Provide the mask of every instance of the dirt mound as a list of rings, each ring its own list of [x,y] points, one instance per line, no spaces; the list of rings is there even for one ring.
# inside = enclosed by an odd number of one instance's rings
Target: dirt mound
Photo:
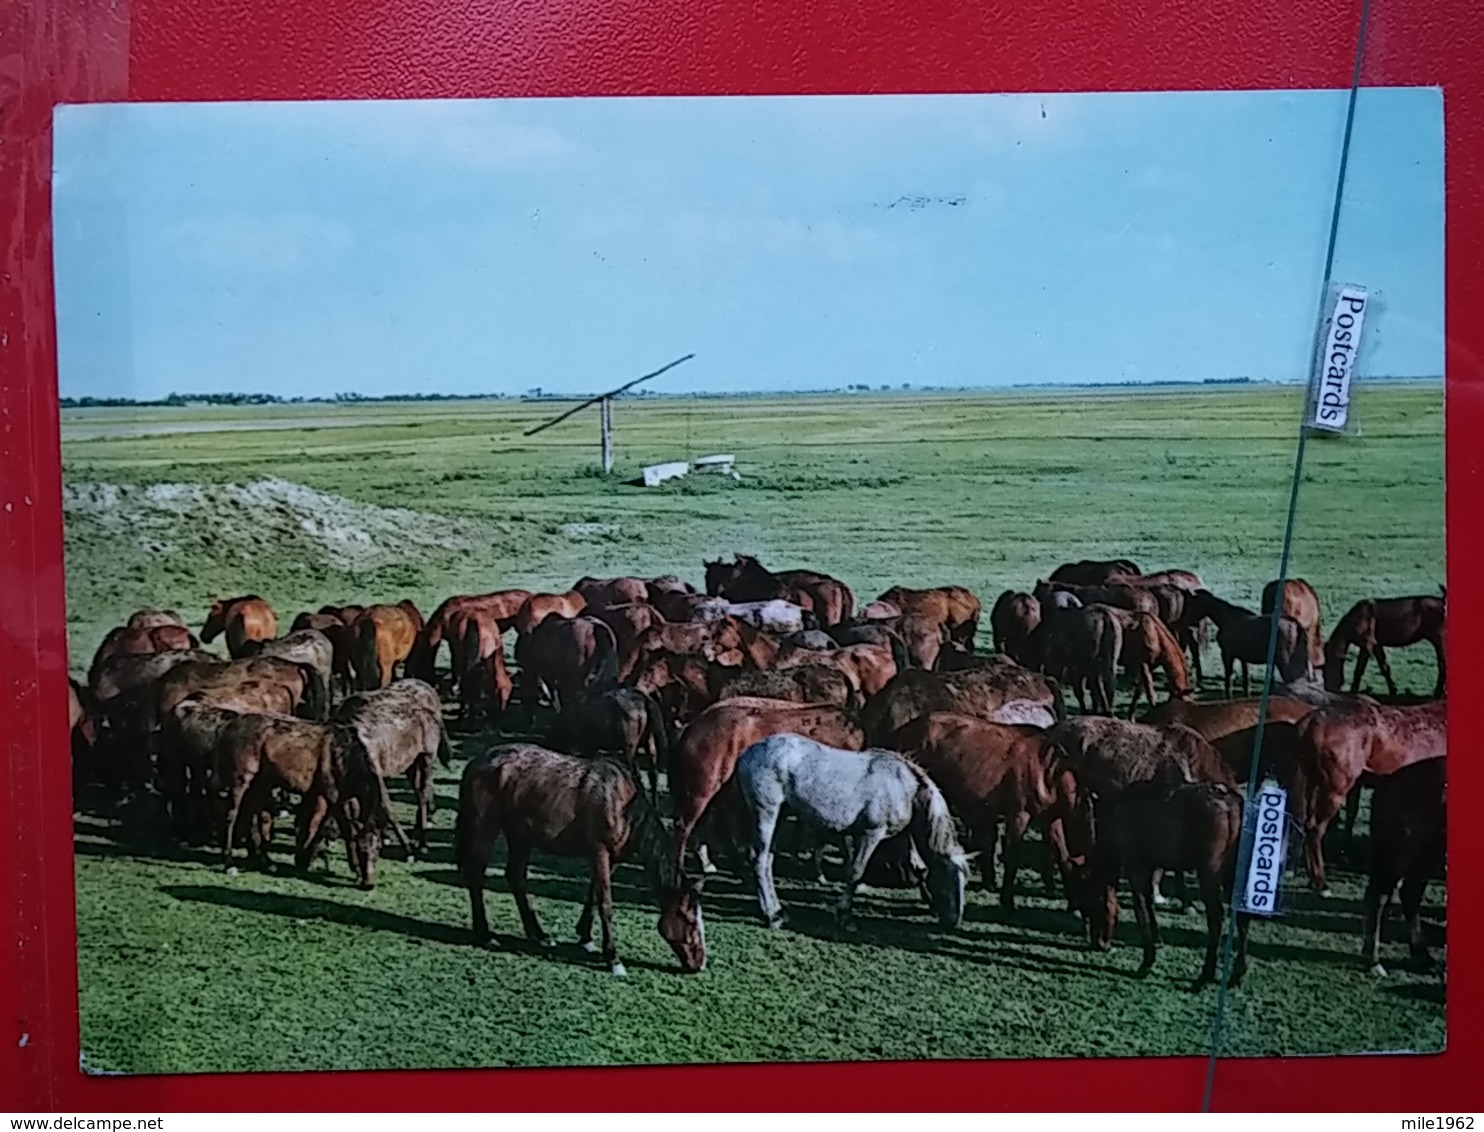
[[[110,539],[131,542],[153,555],[204,551],[218,558],[254,558],[269,548],[275,553],[290,552],[312,562],[330,564],[342,569],[362,570],[420,557],[430,552],[471,551],[490,545],[490,534],[475,523],[421,511],[362,503],[282,479],[268,478],[245,484],[162,483],[144,486],[75,482],[64,485],[63,500],[67,522],[93,524]]]

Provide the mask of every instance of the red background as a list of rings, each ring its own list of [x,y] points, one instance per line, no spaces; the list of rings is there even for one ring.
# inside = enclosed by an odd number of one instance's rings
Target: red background
[[[274,1109],[555,1107],[820,1108],[848,1107],[1195,1108],[1201,1100],[1205,1060],[874,1064],[792,1066],[97,1079],[79,1074],[64,671],[66,667],[49,201],[50,113],[55,101],[381,98],[517,95],[828,93],[1344,87],[1349,85],[1360,0],[1256,0],[1188,5],[1169,0],[991,2],[927,0],[209,0],[14,0],[0,6],[0,257],[0,570],[0,1095],[0,1108],[50,1111]],[[1484,75],[1477,63],[1478,7],[1459,0],[1374,0],[1365,83],[1442,85],[1447,127],[1448,430],[1451,438],[1474,434],[1484,338],[1484,149]],[[1216,1108],[1456,1111],[1481,1107],[1480,1066],[1484,1066],[1484,872],[1455,868],[1450,878],[1449,1050],[1444,1056],[1223,1061],[1215,1096]],[[1484,542],[1469,526],[1484,446],[1450,443],[1447,458],[1450,561],[1470,564]],[[1465,753],[1453,766],[1454,850],[1478,859],[1460,816],[1484,805],[1484,760]],[[1482,616],[1466,577],[1451,576],[1452,641],[1469,641]],[[1450,658],[1455,702],[1472,703],[1484,673],[1478,656],[1455,648]],[[1449,716],[1455,750],[1478,742],[1482,725],[1464,710]]]

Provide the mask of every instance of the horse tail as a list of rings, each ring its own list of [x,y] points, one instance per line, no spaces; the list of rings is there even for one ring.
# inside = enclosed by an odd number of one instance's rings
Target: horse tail
[[[305,680],[304,707],[314,721],[323,722],[328,718],[329,708],[329,698],[328,687],[324,674],[316,665],[308,663],[299,663],[298,667]]]
[[[1052,697],[1052,710],[1057,723],[1064,722],[1067,718],[1067,710],[1062,683],[1054,677],[1049,675],[1045,678],[1051,689]]]
[[[888,631],[887,638],[893,661],[896,666],[898,672],[905,672],[911,665],[911,660],[904,641],[896,631]]]
[[[594,634],[596,642],[595,650],[587,665],[586,684],[608,689],[617,683],[619,659],[616,638],[611,627],[594,617]]]
[[[626,853],[632,853],[645,868],[653,890],[657,893],[680,891],[688,886],[676,855],[674,840],[660,819],[658,812],[649,802],[639,784],[624,771],[618,770],[618,774],[632,787],[632,794],[623,811],[625,822],[628,827]]]
[[[903,760],[917,778],[917,789],[914,797],[911,824],[912,837],[922,855],[938,859],[963,855],[963,849],[959,842],[953,816],[942,794],[925,772],[914,764]]]
[[[446,727],[440,711],[437,723],[438,729],[437,757],[442,766],[446,768],[451,765],[451,748]]]
[[[672,738],[669,732],[666,716],[653,696],[642,692],[648,725],[655,747],[655,761],[656,767],[669,764]]]

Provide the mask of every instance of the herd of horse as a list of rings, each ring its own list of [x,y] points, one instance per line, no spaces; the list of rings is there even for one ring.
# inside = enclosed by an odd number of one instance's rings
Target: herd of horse
[[[1283,785],[1303,866],[1316,892],[1328,896],[1325,836],[1343,810],[1352,829],[1362,786],[1373,789],[1362,954],[1380,972],[1380,924],[1398,886],[1414,961],[1430,962],[1419,924],[1424,889],[1443,868],[1445,833],[1444,595],[1357,601],[1325,640],[1318,593],[1300,578],[1268,586],[1256,611],[1216,597],[1192,570],[1144,571],[1127,559],[1065,563],[1027,591],[1002,592],[988,612],[993,652],[977,651],[982,604],[965,586],[894,587],[861,605],[845,582],[810,570],[771,571],[750,555],[705,564],[703,591],[676,577],[583,578],[562,594],[511,589],[450,597],[425,617],[414,603],[324,606],[282,625],[271,604],[255,594],[212,603],[198,637],[173,610],[140,610],[107,634],[70,697],[75,775],[114,790],[158,793],[174,837],[218,847],[232,875],[244,842],[249,860],[266,866],[275,815],[296,794],[295,867],[307,869],[337,832],[354,878],[369,889],[386,840],[426,853],[437,765],[451,763],[444,699],[460,722],[523,737],[474,756],[463,769],[453,845],[478,941],[490,938],[483,884],[497,842],[506,841],[505,875],[527,937],[551,944],[526,894],[533,852],[586,858],[591,875],[578,940],[622,974],[613,934],[611,872],[622,858],[644,865],[660,912],[659,931],[688,973],[706,965],[702,883],[719,858],[754,882],[761,916],[772,927],[787,922],[773,876],[782,815],[795,815],[796,850],[822,879],[826,847],[843,847],[846,875],[836,914],[853,932],[852,895],[862,882],[916,886],[943,927],[960,925],[972,860],[992,890],[1001,851],[1000,903],[1013,908],[1023,837],[1034,824],[1042,832],[1044,882],[1081,920],[1091,947],[1109,948],[1125,880],[1143,941],[1142,975],[1155,963],[1162,875],[1195,880],[1207,919],[1207,952],[1196,986],[1212,982],[1241,840],[1244,793],[1261,728],[1260,776]],[[1385,650],[1423,642],[1436,649],[1438,681],[1429,699],[1398,696]],[[1195,698],[1211,631],[1224,668],[1224,699]],[[394,809],[386,780],[405,775],[417,803],[410,837]],[[1266,663],[1274,640],[1274,691],[1265,701],[1251,695],[1249,667]],[[1367,661],[1380,668],[1389,696],[1360,694]],[[1238,917],[1233,982],[1246,968],[1247,917]],[[1120,665],[1133,692],[1126,711],[1116,711]],[[1360,651],[1349,691],[1342,690],[1349,649]],[[222,636],[227,658],[201,648]]]

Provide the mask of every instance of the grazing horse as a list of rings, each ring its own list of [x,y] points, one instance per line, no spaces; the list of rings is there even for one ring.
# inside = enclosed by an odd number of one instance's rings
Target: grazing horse
[[[1154,594],[1147,589],[1114,581],[1098,585],[1077,585],[1053,581],[1040,580],[1032,593],[1043,604],[1043,611],[1048,604],[1056,604],[1056,599],[1061,595],[1072,595],[1082,607],[1098,604],[1136,612],[1144,612],[1159,616],[1159,603]]]
[[[982,608],[979,598],[963,586],[949,585],[926,589],[911,589],[899,586],[894,587],[879,595],[877,601],[890,603],[900,609],[904,616],[918,616],[945,629],[950,640],[972,653]]]
[[[1231,699],[1233,671],[1239,661],[1242,666],[1243,695],[1250,694],[1250,664],[1266,664],[1273,615],[1256,613],[1225,601],[1205,589],[1191,596],[1191,604],[1199,616],[1208,618],[1217,625],[1217,645],[1222,655],[1225,674],[1225,696]],[[1275,663],[1278,679],[1286,683],[1302,680],[1311,674],[1305,629],[1290,617],[1280,615]]]
[[[1183,648],[1174,635],[1158,617],[1145,613],[1125,613],[1123,617],[1123,648],[1121,657],[1125,670],[1131,677],[1134,689],[1128,715],[1131,720],[1136,713],[1142,690],[1152,707],[1155,697],[1152,671],[1156,667],[1164,667],[1170,700],[1188,699],[1192,692]]]
[[[366,691],[386,687],[397,676],[396,666],[405,662],[411,652],[419,631],[417,621],[403,605],[378,604],[367,607],[356,620],[353,628],[356,637],[353,661],[357,676],[357,690]]]
[[[664,624],[664,618],[652,605],[642,602],[600,607],[588,606],[590,614],[608,625],[614,634],[618,658],[617,675],[620,682],[628,680],[642,657],[641,642],[651,628]]]
[[[1033,820],[1044,822],[1059,865],[1065,865],[1067,856],[1060,823],[1072,802],[1054,772],[1054,759],[1040,727],[1002,725],[951,713],[933,713],[914,720],[895,735],[890,746],[924,769],[943,793],[953,811],[964,821],[974,846],[980,851],[979,864],[986,888],[994,889],[996,840],[1000,821],[1005,823],[1004,881],[1000,889],[1000,904],[1013,909],[1019,844]]]
[[[298,823],[296,865],[306,869],[324,832],[323,816],[332,816],[346,845],[349,865],[362,888],[374,888],[374,869],[379,850],[380,830],[390,816],[390,802],[383,779],[353,726],[312,723],[278,715],[243,714],[225,726],[216,744],[216,781],[227,786],[229,797],[222,842],[224,863],[230,873],[236,826],[240,812],[257,815],[267,810],[272,787],[277,786],[303,796]],[[256,822],[250,829],[255,836],[254,852],[266,863],[267,845]]]
[[[1087,607],[1049,611],[1037,632],[1034,649],[1047,673],[1073,689],[1080,709],[1086,710],[1089,687],[1093,713],[1113,714],[1116,691],[1117,664],[1123,652],[1124,625],[1121,611],[1101,604]]]
[[[711,692],[712,671],[722,667],[696,654],[659,651],[648,655],[632,676],[631,687],[656,698],[667,718],[677,726],[686,724],[717,698]],[[739,671],[735,666],[721,669],[728,673]]]
[[[132,614],[126,622],[126,627],[136,629],[150,629],[158,627],[173,625],[186,628],[186,623],[180,614],[173,610],[141,609]]]
[[[615,976],[627,973],[618,957],[613,933],[611,878],[614,863],[627,854],[636,856],[646,869],[661,914],[658,929],[687,973],[703,970],[706,961],[703,917],[698,889],[679,868],[671,840],[654,808],[625,769],[612,760],[575,758],[525,743],[497,747],[469,762],[462,776],[455,834],[455,860],[469,894],[475,941],[484,944],[491,938],[483,895],[485,872],[497,841],[503,833],[508,843],[506,877],[527,937],[546,947],[553,945],[531,906],[527,892],[527,873],[533,849],[589,859],[591,872],[587,898],[576,928],[580,945],[591,953],[594,909],[602,925],[602,961]]]
[[[648,602],[648,584],[645,580],[634,577],[623,577],[608,579],[585,577],[574,583],[572,591],[580,594],[585,598],[587,606],[595,610],[608,606]]]
[[[858,706],[858,698],[848,679],[836,666],[805,664],[775,671],[747,671],[716,665],[710,666],[707,673],[707,683],[714,702],[741,697],[767,698],[805,704],[827,704],[852,710]]]
[[[225,632],[229,654],[235,659],[244,655],[243,646],[246,641],[271,639],[277,635],[277,619],[270,605],[256,594],[230,599],[216,599],[211,605],[201,633],[201,642],[208,643]]]
[[[534,593],[522,604],[515,616],[513,623],[518,639],[528,636],[544,621],[553,614],[568,619],[574,619],[583,614],[588,605],[587,598],[573,589],[564,593]]]
[[[1296,621],[1305,632],[1310,669],[1317,672],[1325,664],[1324,639],[1322,631],[1320,601],[1315,588],[1303,579],[1286,579],[1284,585],[1281,614]],[[1265,586],[1261,594],[1260,612],[1265,615],[1272,615],[1277,599],[1277,583],[1275,579]]]
[[[1038,662],[1033,645],[1034,636],[1041,623],[1043,615],[1041,603],[1031,595],[1007,590],[998,597],[991,611],[990,621],[995,650],[1028,667],[1034,667]]]
[[[1117,914],[1116,885],[1120,874],[1128,876],[1144,952],[1136,977],[1146,976],[1157,960],[1158,930],[1155,913],[1157,881],[1160,871],[1195,871],[1206,913],[1207,939],[1203,966],[1191,989],[1197,991],[1214,980],[1226,905],[1233,887],[1242,827],[1242,797],[1234,787],[1208,782],[1145,781],[1129,785],[1099,811],[1087,866],[1077,885],[1087,920],[1091,945],[1103,951],[1110,947]],[[1236,947],[1230,985],[1237,986],[1245,975],[1248,916],[1237,917]]]
[[[1367,660],[1374,657],[1391,696],[1398,695],[1384,649],[1390,647],[1404,647],[1427,640],[1434,647],[1438,669],[1434,697],[1444,695],[1446,675],[1445,639],[1445,596],[1415,596],[1388,599],[1366,599],[1356,603],[1339,621],[1325,648],[1325,687],[1338,692],[1343,685],[1345,660],[1350,646],[1356,646],[1360,652],[1351,688],[1352,694],[1359,692]]]
[[[1329,825],[1365,773],[1382,778],[1414,763],[1446,757],[1446,701],[1440,700],[1417,706],[1391,708],[1362,696],[1353,702],[1316,709],[1299,723],[1299,758],[1309,795],[1305,809],[1305,862],[1312,884],[1322,897],[1330,895],[1324,864],[1322,842]]]
[[[542,689],[546,690],[553,706],[559,709],[563,701],[576,696],[581,689],[594,682],[609,683],[616,678],[618,661],[617,647],[612,628],[595,617],[585,615],[570,619],[550,615],[528,634],[516,639],[515,658],[519,671],[522,703],[529,719],[533,719]]]
[[[1141,572],[1135,563],[1126,559],[1109,560],[1085,560],[1061,565],[1050,574],[1049,580],[1054,583],[1067,583],[1073,585],[1102,585],[1117,577],[1141,576]]]
[[[355,635],[339,615],[331,613],[311,613],[306,611],[295,617],[290,630],[296,632],[312,629],[322,634],[331,643],[331,689],[338,683],[344,694],[349,694],[354,682],[354,676],[352,660],[355,646]]]
[[[1443,873],[1446,851],[1446,757],[1412,764],[1378,780],[1372,798],[1369,878],[1364,897],[1363,956],[1371,972],[1381,977],[1387,973],[1379,958],[1381,932],[1392,895],[1400,881],[1400,903],[1406,923],[1411,959],[1425,969],[1432,964],[1421,934],[1420,909],[1428,880]]]
[[[850,836],[854,842],[837,914],[846,931],[854,931],[852,897],[876,848],[885,840],[906,830],[928,869],[927,891],[932,909],[943,928],[955,929],[962,923],[968,863],[946,801],[925,771],[890,750],[841,750],[795,733],[777,733],[749,746],[738,759],[736,776],[752,819],[751,844],[761,914],[770,928],[781,927],[786,919],[774,885],[772,844],[782,810],[787,805],[812,827]]]
[[[513,690],[513,682],[505,662],[503,637],[498,620],[487,610],[468,608],[454,614],[449,620],[452,671],[457,684],[461,720],[468,723],[481,713],[491,722],[497,721],[508,706]]]
[[[872,745],[888,746],[892,736],[912,719],[936,711],[946,711],[996,721],[997,712],[1011,704],[1045,706],[1058,720],[1066,715],[1060,686],[1056,680],[1021,667],[1004,657],[990,657],[982,667],[954,672],[929,672],[913,669],[897,674],[880,693],[867,702],[860,718]]]
[[[712,803],[732,778],[740,752],[764,737],[784,731],[805,735],[837,747],[860,750],[866,740],[860,726],[841,708],[819,704],[805,705],[760,698],[738,698],[717,702],[697,715],[682,733],[672,750],[667,782],[674,809],[677,862],[683,864],[688,843]],[[697,849],[704,871],[713,871],[705,845],[698,837]]]
[[[453,630],[462,627],[455,624],[461,617],[475,611],[494,620],[502,631],[510,627],[521,607],[533,595],[524,589],[505,589],[477,595],[456,595],[444,600],[422,626],[406,662],[406,675],[431,683],[435,680],[437,658],[440,647],[445,640],[449,642],[451,652],[457,635]]]
[[[427,833],[435,806],[433,760],[447,767],[450,762],[450,749],[438,694],[430,684],[414,678],[403,678],[382,689],[358,693],[345,699],[334,712],[333,722],[353,726],[383,779],[405,774],[417,800],[415,835],[419,852],[427,851]],[[407,840],[394,812],[388,809],[388,820],[401,841]]]
[[[1157,726],[1183,725],[1195,731],[1215,747],[1238,783],[1245,783],[1249,777],[1261,701],[1257,697],[1241,700],[1200,702],[1173,698],[1145,713],[1140,722]],[[1314,711],[1312,706],[1297,699],[1274,693],[1268,698],[1262,757],[1263,771],[1274,775],[1288,792],[1291,806],[1300,808],[1306,794],[1298,767],[1296,725]]]

